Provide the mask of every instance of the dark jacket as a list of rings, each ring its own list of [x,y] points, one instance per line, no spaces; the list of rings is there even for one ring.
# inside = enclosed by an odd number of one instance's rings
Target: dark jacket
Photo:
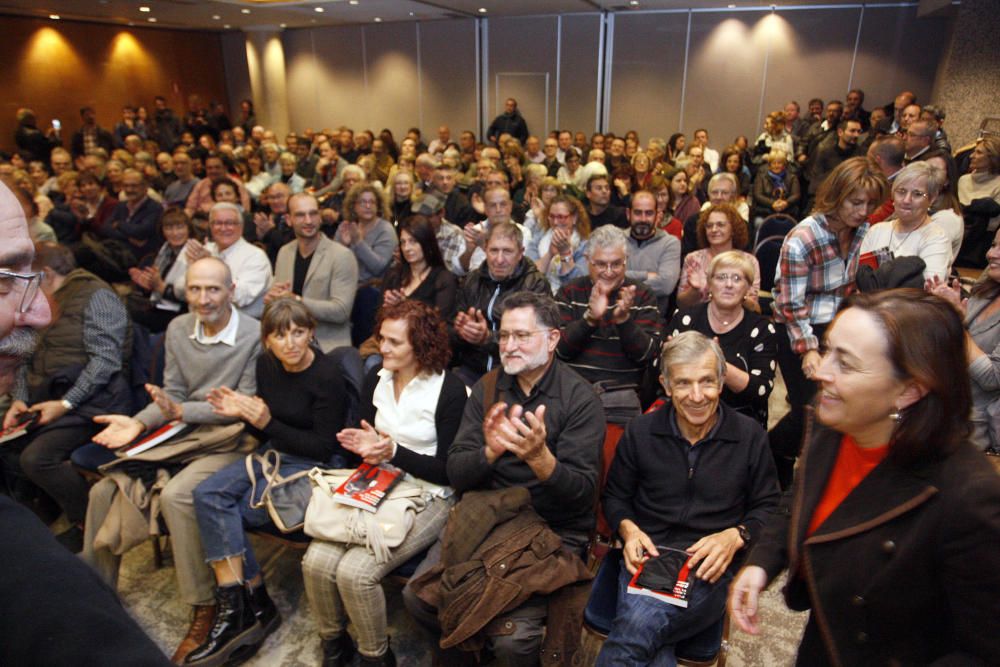
[[[719,402],[719,422],[704,439],[693,445],[681,436],[676,423],[675,411],[671,405],[632,419],[620,440],[609,473],[602,506],[610,524],[616,530],[624,519],[632,520],[658,545],[686,549],[705,536],[743,524],[751,533],[751,544],[760,534],[771,513],[777,508],[780,497],[775,469],[766,434],[760,424]],[[738,564],[738,557],[731,568]]]
[[[101,236],[126,242],[138,262],[146,256],[155,255],[163,241],[156,226],[163,213],[163,206],[149,197],[145,197],[134,212],[130,212],[126,201],[122,201],[117,204],[108,221],[97,231]]]
[[[443,535],[441,562],[409,583],[411,589],[424,601],[438,609],[442,628],[441,648],[460,646],[467,650],[479,650],[483,644],[483,635],[502,634],[503,623],[493,624],[494,619],[524,604],[532,595],[549,595],[550,627],[542,650],[548,654],[555,650],[555,664],[568,664],[578,645],[586,588],[582,588],[579,604],[574,605],[577,622],[572,624],[558,621],[561,610],[553,608],[553,602],[567,602],[566,596],[554,595],[560,590],[580,582],[588,582],[593,576],[578,556],[563,548],[561,540],[532,508],[529,492],[521,486],[495,491],[469,492],[453,509]],[[552,632],[556,626],[564,632]]]
[[[817,426],[797,464],[794,486],[785,494],[784,511],[774,515],[759,543],[751,550],[746,563],[763,567],[772,581],[786,566],[791,574],[783,594],[790,609],[812,610],[799,653],[799,665],[995,665],[1000,655],[1000,549],[1000,479],[983,454],[967,443],[945,459],[905,468],[888,458],[878,465],[810,536],[805,534],[838,456],[842,434]]]
[[[774,201],[779,198],[775,196],[774,182],[769,175],[767,166],[763,166],[757,171],[753,186],[753,203],[752,218],[756,216],[765,217],[779,212],[773,209]],[[785,191],[783,197],[788,203],[788,207],[780,212],[798,219],[799,204],[801,197],[801,189],[798,176],[786,168],[785,175]]]
[[[114,142],[112,134],[107,130],[98,126],[96,129],[96,140],[97,146],[107,151],[109,156],[114,149]],[[71,139],[71,153],[74,158],[85,155],[84,138],[83,130],[81,129],[74,133]]]
[[[499,140],[500,135],[505,132],[518,139],[523,146],[529,134],[527,124],[519,110],[515,109],[512,113],[503,113],[499,115],[493,120],[488,129],[487,136],[491,140],[495,139]]]
[[[483,261],[477,269],[466,275],[458,291],[456,302],[456,312],[466,312],[470,307],[482,311],[490,330],[498,331],[503,311],[501,305],[504,297],[510,293],[525,290],[541,294],[551,294],[547,280],[538,270],[534,262],[523,256],[521,262],[507,279],[496,280],[491,277],[487,262]],[[470,344],[452,332],[453,363],[457,366],[463,366],[481,374],[498,365],[498,345],[491,341],[483,345]]]
[[[461,492],[524,486],[530,491],[534,508],[558,534],[570,543],[582,543],[594,527],[599,455],[604,438],[606,421],[603,408],[592,387],[570,368],[554,358],[549,368],[526,397],[515,378],[498,369],[495,384],[496,394],[487,395],[487,376],[475,384],[465,406],[462,421],[448,457],[448,477],[455,490]],[[545,404],[546,445],[557,461],[552,475],[544,482],[540,481],[528,465],[513,454],[507,452],[491,464],[486,460],[483,422],[489,407],[498,402],[521,405],[527,411],[533,411]]]
[[[36,127],[27,125],[20,125],[15,132],[15,143],[25,162],[36,160],[49,164],[51,151],[57,146],[61,145],[61,141],[55,136],[48,136]]]

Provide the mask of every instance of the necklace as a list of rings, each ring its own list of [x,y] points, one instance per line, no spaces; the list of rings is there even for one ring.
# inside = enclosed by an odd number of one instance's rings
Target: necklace
[[[919,228],[912,229],[906,233],[895,247],[893,245],[893,241],[895,234],[896,225],[894,224],[890,227],[889,251],[893,256],[906,242],[911,234]]]
[[[723,315],[719,312],[714,302],[709,302],[708,312],[711,326],[713,330],[721,329],[723,334],[737,325],[742,320],[743,312],[742,305],[738,312],[729,316],[729,319],[723,319]],[[714,325],[711,320],[715,321]]]

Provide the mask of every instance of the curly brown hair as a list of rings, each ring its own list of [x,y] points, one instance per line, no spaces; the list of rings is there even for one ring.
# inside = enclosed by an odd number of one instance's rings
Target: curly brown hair
[[[740,214],[736,206],[727,203],[708,206],[699,214],[697,225],[697,236],[699,248],[707,248],[709,245],[705,228],[709,217],[714,212],[721,212],[725,214],[730,224],[732,231],[731,244],[734,249],[745,249],[749,242],[749,233],[747,224]]]
[[[415,299],[407,299],[396,304],[383,306],[378,313],[375,329],[375,339],[381,341],[380,330],[383,322],[389,320],[404,320],[407,324],[407,333],[420,372],[436,374],[444,371],[451,357],[451,351],[447,326],[437,309]]]
[[[384,197],[379,186],[364,181],[355,185],[347,193],[343,202],[342,213],[343,219],[349,221],[355,222],[359,219],[355,210],[355,204],[360,196],[366,192],[370,192],[375,197],[378,217],[384,219],[389,217]]]
[[[591,230],[590,220],[585,208],[582,203],[578,198],[568,195],[560,193],[555,196],[543,211],[541,216],[538,221],[540,229],[547,231],[550,227],[548,216],[553,205],[560,204],[567,206],[571,213],[576,215],[576,221],[575,228],[581,239],[589,238]]]

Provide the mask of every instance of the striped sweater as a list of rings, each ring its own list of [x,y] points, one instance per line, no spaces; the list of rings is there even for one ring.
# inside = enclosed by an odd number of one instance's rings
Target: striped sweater
[[[561,338],[556,354],[590,382],[606,381],[609,386],[640,385],[645,369],[658,358],[663,327],[663,322],[658,310],[656,296],[644,283],[626,279],[624,285],[637,285],[636,293],[629,319],[619,325],[611,324],[611,315],[617,302],[617,291],[610,295],[608,308],[598,328],[592,327],[584,318],[593,285],[588,275],[566,283],[555,296],[563,321]]]

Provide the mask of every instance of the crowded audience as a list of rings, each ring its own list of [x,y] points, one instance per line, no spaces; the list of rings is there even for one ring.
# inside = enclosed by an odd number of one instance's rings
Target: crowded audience
[[[674,664],[686,643],[728,615],[746,633],[759,633],[758,594],[788,567],[787,605],[814,609],[799,653],[802,664],[997,660],[996,633],[977,631],[1000,587],[987,545],[1000,543],[1000,481],[987,455],[1000,455],[1000,136],[984,131],[953,154],[941,106],[919,106],[910,91],[869,113],[857,88],[841,100],[790,101],[766,114],[763,130],[723,141],[702,127],[689,134],[552,131],[544,136],[510,97],[483,137],[441,125],[422,143],[421,133],[334,126],[278,134],[261,124],[248,99],[231,122],[222,104],[177,114],[158,96],[149,108],[129,102],[113,120],[84,107],[74,133],[46,131],[28,107],[17,110],[16,152],[0,154],[0,189],[22,250],[0,265],[0,296],[25,339],[0,339],[4,429],[18,434],[0,450],[0,490],[61,530],[56,539],[114,589],[122,555],[154,534],[169,533],[179,598],[191,608],[191,625],[171,658],[176,665],[235,665],[267,654],[282,613],[269,595],[248,534],[285,531],[275,515],[281,485],[359,466],[395,471],[404,482],[383,492],[412,498],[386,528],[403,534],[387,547],[376,522],[310,529],[309,516],[281,537],[309,543],[301,568],[324,665],[396,665],[382,580],[404,575],[406,611],[438,637],[441,664],[490,656],[500,665],[577,664],[583,621],[606,567],[614,614],[596,664]],[[690,603],[678,608],[631,592],[633,576],[665,577],[665,553],[680,550],[691,569]],[[880,599],[868,626],[845,603],[864,608],[869,584],[916,601],[899,619]],[[758,231],[774,217],[789,219],[787,235],[758,240]],[[173,425],[178,431],[152,448],[134,447],[143,437]],[[482,561],[508,557],[519,564],[508,573],[485,572]],[[847,561],[872,564],[855,591]],[[934,593],[942,615],[920,614],[919,602]],[[877,537],[857,537],[857,526],[875,522]],[[881,638],[878,648],[862,647],[865,631]],[[43,300],[53,320],[30,317]],[[493,578],[512,588],[493,596]]]

